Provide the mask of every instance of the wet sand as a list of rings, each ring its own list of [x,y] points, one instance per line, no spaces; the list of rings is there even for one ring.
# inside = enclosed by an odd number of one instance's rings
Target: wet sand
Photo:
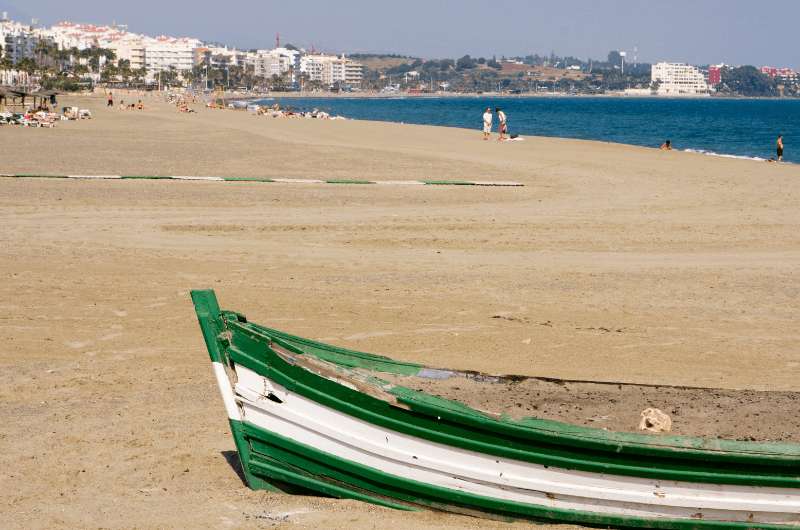
[[[534,138],[511,144],[481,141],[479,131],[363,122],[276,120],[239,112],[203,110],[191,116],[147,99],[145,112],[106,111],[100,99],[80,102],[94,111],[96,120],[61,124],[55,129],[0,128],[1,173],[142,174],[403,180],[419,178],[522,181],[525,188],[405,187],[208,182],[0,179],[1,368],[0,403],[0,485],[7,493],[0,503],[0,527],[162,527],[421,528],[504,527],[508,525],[431,513],[402,514],[352,502],[288,497],[246,490],[235,470],[234,446],[187,291],[214,287],[224,307],[246,313],[251,320],[307,337],[429,365],[493,373],[758,391],[798,392],[800,368],[800,170],[796,167],[589,142]]]

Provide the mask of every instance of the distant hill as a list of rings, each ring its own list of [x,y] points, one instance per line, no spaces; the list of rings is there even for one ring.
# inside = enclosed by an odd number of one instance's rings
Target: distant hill
[[[563,79],[570,80],[583,80],[591,76],[580,71],[554,68],[542,66],[522,65],[511,63],[503,63],[501,73],[505,75],[512,75],[522,73],[527,77],[532,77],[540,80],[549,81],[558,81]]]
[[[367,68],[371,70],[383,71],[400,65],[413,63],[418,58],[393,54],[366,54],[360,53],[358,54],[350,54],[348,57],[363,64]]]

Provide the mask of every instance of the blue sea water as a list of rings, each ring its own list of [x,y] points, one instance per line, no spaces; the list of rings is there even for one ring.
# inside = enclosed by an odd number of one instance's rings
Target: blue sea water
[[[784,134],[785,161],[800,163],[800,100],[740,99],[692,99],[569,97],[545,97],[529,98],[476,96],[472,97],[336,98],[286,98],[277,100],[282,105],[302,110],[321,109],[347,118],[481,129],[483,110],[487,107],[502,107],[508,116],[510,132],[529,135],[587,139],[653,147],[658,147],[665,139],[670,139],[676,149],[689,149],[724,155],[768,159],[776,156],[775,144],[778,134]],[[275,100],[263,100],[261,104],[272,104]]]

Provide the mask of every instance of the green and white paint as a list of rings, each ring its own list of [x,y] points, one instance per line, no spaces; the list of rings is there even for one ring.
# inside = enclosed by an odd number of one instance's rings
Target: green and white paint
[[[208,176],[135,176],[113,175],[56,175],[34,174],[0,174],[4,178],[37,178],[60,179],[98,179],[102,180],[127,179],[162,180],[182,180],[234,182],[249,182],[299,184],[345,184],[394,185],[412,185],[465,186],[514,187],[523,187],[522,183],[510,181],[466,181],[444,180],[399,180],[383,181],[348,179],[314,179],[263,177],[230,177]]]
[[[538,420],[520,422],[491,418],[459,404],[379,382],[351,377],[352,368],[368,368],[379,373],[425,373],[425,367],[321,344],[249,323],[241,315],[220,311],[211,291],[194,291],[192,295],[249,485],[255,488],[274,488],[358,499],[404,509],[427,507],[467,513],[613,526],[652,528],[783,528],[800,524],[800,447],[788,444],[765,444],[614,433]]]

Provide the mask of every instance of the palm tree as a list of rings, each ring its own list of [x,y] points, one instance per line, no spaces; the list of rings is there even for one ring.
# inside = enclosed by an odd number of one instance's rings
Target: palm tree
[[[29,74],[34,74],[37,70],[37,65],[33,59],[28,58],[24,58],[18,62],[15,66],[17,70],[23,71]]]
[[[122,78],[123,82],[128,83],[132,74],[130,66],[130,60],[120,59],[117,64],[117,69],[118,73]]]
[[[4,48],[0,44],[0,69],[10,69],[14,66],[10,58],[7,54],[5,56],[3,53]]]

